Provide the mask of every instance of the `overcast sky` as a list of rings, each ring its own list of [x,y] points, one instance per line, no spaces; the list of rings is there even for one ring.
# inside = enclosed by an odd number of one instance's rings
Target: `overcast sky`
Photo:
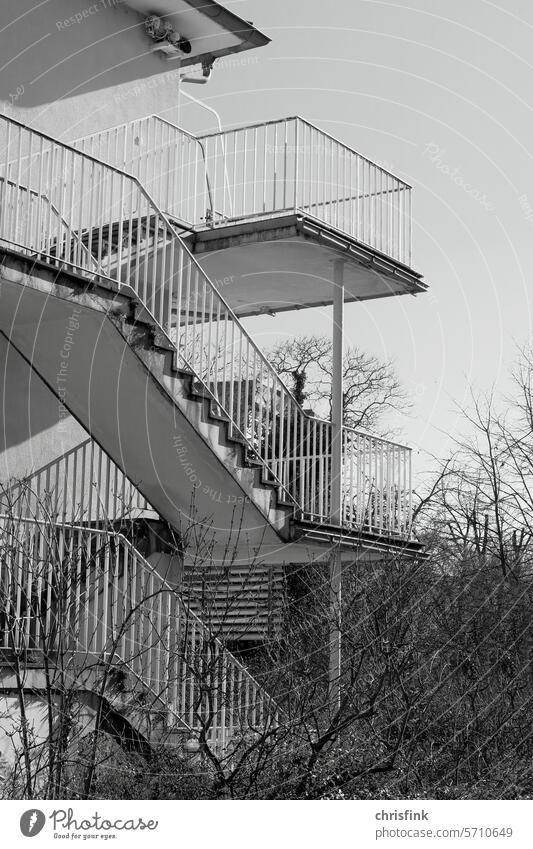
[[[347,341],[374,353],[393,357],[403,383],[416,400],[413,416],[402,422],[405,437],[417,451],[446,455],[452,435],[465,428],[455,406],[466,403],[469,385],[488,390],[494,381],[505,392],[507,367],[516,359],[516,345],[527,343],[531,333],[531,293],[533,229],[533,9],[527,0],[506,0],[502,4],[483,0],[413,0],[402,2],[371,0],[238,0],[225,4],[273,38],[270,46],[247,55],[245,66],[222,65],[206,88],[190,90],[217,108],[225,125],[299,114],[320,125],[367,156],[384,164],[414,186],[414,265],[431,286],[428,294],[346,306]],[[294,332],[294,316],[287,314],[250,323],[255,333],[270,343],[271,335]],[[306,311],[306,332],[330,332],[328,310]],[[181,113],[192,129],[214,127],[208,113],[189,105]],[[422,452],[417,465],[426,464]]]

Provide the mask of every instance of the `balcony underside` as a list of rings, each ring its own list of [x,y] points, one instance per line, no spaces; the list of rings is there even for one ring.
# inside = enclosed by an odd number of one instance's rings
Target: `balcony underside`
[[[361,530],[341,528],[333,526],[322,525],[302,519],[292,523],[292,537],[302,545],[306,544],[311,548],[315,548],[319,545],[331,548],[332,545],[340,545],[343,554],[341,559],[348,562],[358,558],[359,554],[364,553],[365,559],[379,559],[389,556],[405,557],[409,558],[422,556],[426,556],[423,552],[423,546],[414,539],[402,539],[397,536],[386,536],[382,534]]]
[[[359,242],[335,228],[303,214],[291,214],[272,217],[256,217],[219,225],[215,228],[199,230],[189,237],[190,246],[204,270],[218,286],[223,296],[238,316],[250,316],[332,304],[332,285],[335,261],[344,260],[345,301],[350,302],[407,294],[415,295],[427,290],[420,275],[404,265]]]

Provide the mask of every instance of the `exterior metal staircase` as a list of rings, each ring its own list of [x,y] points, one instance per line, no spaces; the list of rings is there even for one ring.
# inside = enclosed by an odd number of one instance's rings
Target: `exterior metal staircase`
[[[162,346],[173,350],[179,365],[192,376],[192,387],[210,400],[211,412],[229,419],[228,436],[242,441],[249,456],[262,466],[266,480],[275,484],[297,517],[320,526],[330,527],[331,459],[332,424],[308,415],[296,401],[219,292],[192,257],[168,215],[155,204],[137,178],[2,116],[0,180],[13,182],[17,186],[32,186],[40,197],[45,191],[67,224],[39,215],[36,221],[21,214],[20,204],[4,192],[1,230],[2,242],[32,257],[72,271],[86,281],[108,281],[122,292],[133,291],[142,304],[141,312],[152,322]],[[366,533],[406,541],[410,534],[410,452],[406,447],[347,428],[343,428],[343,530]]]
[[[190,156],[176,162],[170,142],[178,129],[161,122],[168,139],[160,145],[170,170],[162,172],[152,156],[152,175],[144,172],[147,160],[134,149],[142,146],[142,129],[131,137],[133,152],[116,166],[122,146],[116,135],[114,158],[99,147],[97,157],[60,142],[0,115],[0,248],[3,252],[2,309],[10,339],[52,388],[58,353],[49,354],[58,322],[73,303],[80,304],[88,327],[94,322],[94,339],[109,344],[109,384],[122,373],[112,356],[123,357],[128,380],[137,371],[150,394],[150,410],[164,396],[158,415],[170,424],[174,408],[184,429],[209,456],[206,465],[219,481],[223,475],[243,497],[243,509],[257,510],[278,544],[292,540],[296,524],[343,535],[366,535],[385,545],[409,546],[411,513],[410,451],[406,447],[347,427],[343,429],[342,525],[331,527],[331,424],[304,412],[221,294],[189,251],[181,235],[202,220],[205,228],[228,216],[222,201],[218,212],[219,178],[210,183],[202,141],[188,137]],[[56,491],[59,479],[64,475],[64,503],[76,504],[76,520],[55,503],[53,535],[29,509],[13,532],[10,517],[0,523],[5,546],[1,566],[3,648],[16,651],[39,648],[44,633],[58,633],[56,617],[66,615],[69,637],[68,651],[97,667],[109,661],[126,669],[174,725],[187,728],[223,749],[246,730],[277,723],[277,708],[258,683],[216,637],[254,639],[277,625],[260,610],[261,595],[272,599],[272,585],[257,571],[254,608],[243,592],[246,583],[242,563],[226,576],[224,593],[216,569],[209,578],[213,630],[183,603],[177,588],[166,581],[123,535],[98,529],[98,509],[87,501],[91,490],[86,467],[73,456],[60,457],[55,489],[48,469],[42,471],[36,493]],[[137,511],[155,511],[177,525],[146,452],[125,448],[104,430],[101,419],[94,421],[98,442],[121,469],[122,479],[99,478],[108,519],[121,517],[127,495]],[[83,408],[87,363],[72,359],[72,386],[81,388],[63,402],[92,432],[92,411]],[[222,606],[234,601],[235,616],[223,618]],[[132,413],[129,430],[140,433],[143,425]],[[153,201],[144,183],[158,195],[159,203]],[[97,381],[96,396],[109,388]],[[222,174],[222,186],[227,190],[228,173]],[[49,308],[49,329],[42,317]],[[37,567],[47,562],[46,575]],[[333,209],[331,197],[323,208]]]

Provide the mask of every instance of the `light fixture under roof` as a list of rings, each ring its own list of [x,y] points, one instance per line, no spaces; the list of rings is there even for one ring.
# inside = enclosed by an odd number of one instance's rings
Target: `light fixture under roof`
[[[151,13],[145,20],[145,30],[155,43],[153,49],[155,51],[160,51],[172,55],[189,55],[192,51],[192,46],[190,41],[175,29],[173,25],[159,16]]]

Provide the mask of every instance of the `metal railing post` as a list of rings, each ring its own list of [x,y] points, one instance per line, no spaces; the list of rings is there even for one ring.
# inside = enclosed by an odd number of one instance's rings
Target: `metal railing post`
[[[344,344],[344,262],[337,260],[334,264],[333,308],[332,420],[331,437],[331,504],[330,511],[331,523],[340,528],[342,523],[343,407],[343,366]],[[330,709],[333,715],[340,707],[341,653],[341,573],[342,568],[340,544],[336,544],[332,550],[330,560],[330,647],[329,670],[329,691]]]

